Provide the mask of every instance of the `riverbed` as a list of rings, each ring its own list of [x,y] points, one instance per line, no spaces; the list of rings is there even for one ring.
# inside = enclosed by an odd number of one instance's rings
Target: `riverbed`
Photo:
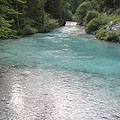
[[[89,35],[85,34],[84,29],[79,26],[75,25],[68,25],[63,27],[56,29],[49,33],[42,34],[38,34],[16,40],[5,40],[0,42],[0,64],[1,68],[0,77],[0,120],[120,120],[120,44],[108,43],[97,40],[93,35]]]

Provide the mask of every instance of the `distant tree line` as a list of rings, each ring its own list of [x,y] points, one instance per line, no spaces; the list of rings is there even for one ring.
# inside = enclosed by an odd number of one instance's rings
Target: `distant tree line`
[[[66,20],[73,20],[73,14],[76,8],[77,8],[78,2],[76,5],[76,1],[78,0],[0,0],[0,37],[1,39],[14,38],[21,36],[29,35],[33,34],[37,32],[47,32],[51,30],[52,29],[65,24]]]

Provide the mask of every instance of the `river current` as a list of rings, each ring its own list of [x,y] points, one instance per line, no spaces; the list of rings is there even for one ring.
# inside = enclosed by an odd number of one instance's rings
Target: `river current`
[[[85,34],[84,29],[79,26],[68,25],[63,27],[56,29],[49,33],[42,34],[38,34],[16,40],[12,40],[14,39],[0,41],[0,107],[0,120],[120,120],[120,45],[118,44],[104,42],[97,40],[94,36]]]

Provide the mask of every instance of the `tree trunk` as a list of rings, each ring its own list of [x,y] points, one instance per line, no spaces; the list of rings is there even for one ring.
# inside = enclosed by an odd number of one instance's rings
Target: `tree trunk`
[[[19,20],[19,15],[17,13],[16,17],[17,21],[17,27],[19,30],[20,25]],[[18,13],[19,12],[18,3],[16,3],[16,7]]]
[[[42,0],[42,26],[44,26],[45,22],[45,18],[44,5],[44,0]]]
[[[116,4],[115,6],[116,3],[116,0],[114,0],[114,12],[116,8]]]

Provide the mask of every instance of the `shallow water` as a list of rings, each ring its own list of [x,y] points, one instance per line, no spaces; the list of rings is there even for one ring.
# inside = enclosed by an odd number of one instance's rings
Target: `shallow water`
[[[3,67],[0,76],[0,120],[120,120],[120,45],[116,44],[103,42],[96,40],[94,36],[85,34],[83,29],[78,26],[66,26],[55,30],[50,33],[44,34],[37,34],[33,36],[20,39],[16,40],[6,40],[0,42],[0,63]]]

